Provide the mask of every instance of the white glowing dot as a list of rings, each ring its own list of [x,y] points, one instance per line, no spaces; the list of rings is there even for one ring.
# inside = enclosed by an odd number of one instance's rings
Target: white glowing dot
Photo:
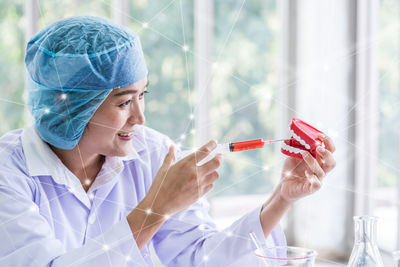
[[[233,235],[231,231],[230,231],[226,233],[228,237],[231,237]]]
[[[285,174],[285,176],[290,176],[291,174],[291,172],[290,171],[286,171]]]
[[[63,100],[65,100],[67,97],[68,96],[64,93],[60,95],[60,98]]]
[[[104,244],[103,247],[104,250],[107,251],[110,249],[108,245],[106,244]]]
[[[152,214],[152,210],[151,209],[147,209],[146,212],[147,216],[148,215]]]
[[[131,257],[130,256],[126,256],[125,259],[126,261],[130,261],[131,259]]]
[[[193,134],[197,131],[195,129],[191,129],[190,133]]]
[[[45,108],[44,111],[44,113],[49,114],[50,113],[50,109],[49,108]]]
[[[185,44],[182,48],[185,52],[189,50],[189,47],[186,45]]]
[[[269,166],[267,165],[266,165],[262,168],[265,170],[269,170]]]
[[[180,137],[180,139],[184,140],[186,137],[185,133],[184,135],[183,133]]]
[[[165,214],[164,217],[166,220],[170,219],[171,216],[167,214]]]
[[[95,194],[91,193],[90,192],[89,197],[91,200],[94,199],[94,195]]]
[[[194,118],[194,114],[190,114],[189,117],[192,121]]]
[[[199,230],[204,231],[206,228],[207,227],[203,224],[202,224],[198,226]]]
[[[207,255],[206,254],[203,258],[204,261],[208,261],[209,260],[209,256]]]
[[[86,185],[90,185],[91,184],[91,180],[90,179],[86,179],[85,182]]]
[[[29,211],[32,212],[36,212],[37,210],[37,206],[34,204],[30,207]]]
[[[148,28],[148,23],[144,23],[142,24],[143,28]]]

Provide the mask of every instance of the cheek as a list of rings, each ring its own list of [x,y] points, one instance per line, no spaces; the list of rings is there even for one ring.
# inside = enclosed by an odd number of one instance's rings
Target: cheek
[[[102,114],[101,116],[95,116],[90,120],[89,127],[89,131],[95,133],[97,134],[95,135],[107,135],[107,133],[113,133],[119,130],[123,124],[123,116],[117,112],[112,113],[110,112],[106,114]]]
[[[145,110],[145,104],[144,100],[142,100],[139,105],[140,107],[141,113],[143,114]]]

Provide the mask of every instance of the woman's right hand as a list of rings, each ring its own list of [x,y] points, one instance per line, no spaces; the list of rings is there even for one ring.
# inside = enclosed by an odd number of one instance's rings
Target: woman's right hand
[[[221,155],[217,154],[214,158],[201,166],[196,164],[206,157],[211,151],[215,149],[217,145],[215,141],[210,141],[198,150],[175,163],[174,147],[171,146],[165,158],[163,163],[155,177],[148,193],[145,198],[145,202],[150,205],[149,209],[156,213],[166,215],[172,215],[183,210],[195,202],[212,188],[214,182],[218,179],[219,175],[217,169],[222,163]]]

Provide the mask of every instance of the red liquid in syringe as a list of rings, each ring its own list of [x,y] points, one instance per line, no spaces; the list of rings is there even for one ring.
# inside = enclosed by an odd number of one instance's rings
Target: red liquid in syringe
[[[235,152],[239,151],[256,149],[261,148],[263,148],[265,144],[267,144],[280,141],[284,141],[284,139],[280,140],[269,140],[265,141],[262,139],[253,139],[255,140],[250,140],[238,142],[234,142],[229,144],[229,148],[231,152]]]

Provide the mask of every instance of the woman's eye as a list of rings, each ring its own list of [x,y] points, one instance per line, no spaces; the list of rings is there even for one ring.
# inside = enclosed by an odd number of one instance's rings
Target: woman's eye
[[[124,107],[128,106],[131,102],[131,100],[129,100],[119,105],[119,107]]]
[[[143,95],[150,92],[147,90],[145,91],[143,91],[139,96],[140,100],[141,99],[145,96]]]

